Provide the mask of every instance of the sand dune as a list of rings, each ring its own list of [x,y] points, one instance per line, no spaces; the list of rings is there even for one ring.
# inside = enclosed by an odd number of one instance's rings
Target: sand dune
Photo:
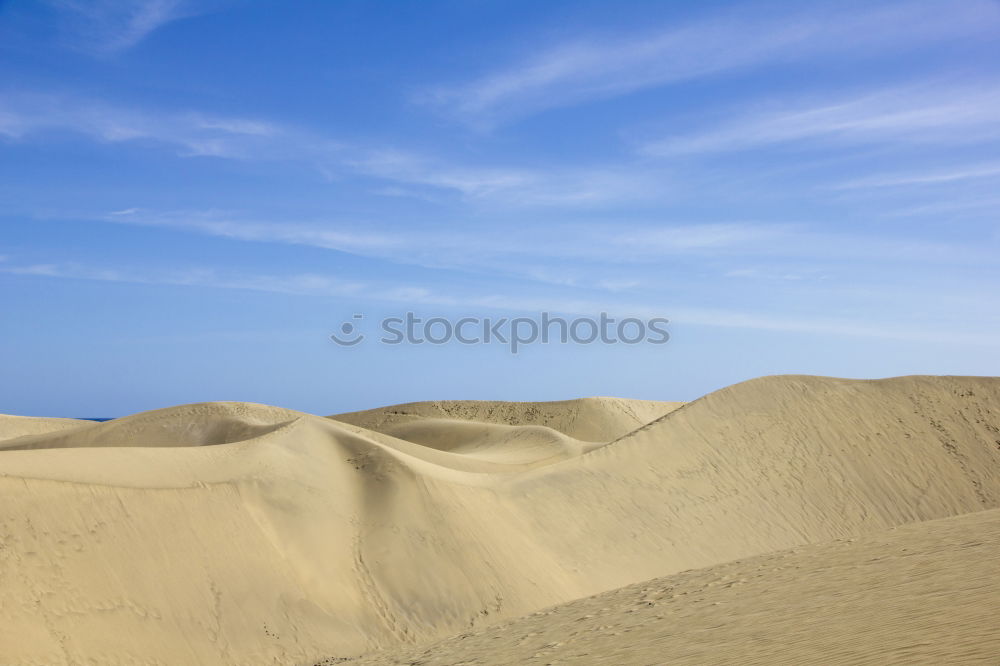
[[[446,401],[418,402],[336,415],[329,418],[383,432],[388,428],[429,419],[445,419],[449,421],[467,421],[514,426],[536,425],[550,428],[578,440],[596,442],[607,442],[622,436],[680,407],[685,403],[596,397],[573,400],[548,402]]]
[[[3,447],[5,440],[27,436],[54,433],[62,430],[73,429],[93,422],[89,421],[64,418],[46,418],[5,415],[0,414],[0,447]]]
[[[210,403],[157,410],[105,423],[24,424],[13,416],[0,422],[0,578],[4,591],[0,615],[0,663],[309,664],[435,640],[648,579],[810,544],[881,532],[897,526],[1000,507],[1000,379],[925,376],[863,382],[809,377],[768,377],[733,386],[686,405],[602,398],[554,403],[439,402],[411,404],[327,417],[244,403]]]
[[[281,408],[239,403],[203,403],[152,411],[100,423],[67,419],[31,419],[45,422],[33,431],[24,430],[22,435],[6,436],[0,440],[0,449],[17,450],[44,448],[117,447],[181,447],[224,444],[252,439],[298,417],[299,413]],[[57,427],[54,421],[66,422]]]
[[[529,616],[426,646],[350,660],[352,664],[490,665],[519,664],[756,664],[904,663],[911,664],[996,663],[1000,650],[1000,618],[994,610],[1000,595],[1000,509],[908,525],[882,533],[801,547],[646,581],[535,613]]]

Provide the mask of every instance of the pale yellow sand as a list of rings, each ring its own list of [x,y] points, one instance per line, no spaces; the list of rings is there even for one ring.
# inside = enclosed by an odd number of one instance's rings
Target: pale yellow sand
[[[47,418],[6,415],[0,414],[0,447],[1,449],[5,440],[30,435],[57,432],[61,430],[74,429],[83,425],[92,424],[91,421],[63,418]]]
[[[484,401],[438,401],[410,403],[363,411],[335,415],[331,418],[382,432],[387,428],[410,424],[432,419],[446,419],[452,421],[466,421],[514,426],[536,425],[550,428],[582,441],[607,442],[622,436],[683,405],[683,402],[664,402],[601,397],[572,400],[536,403]]]
[[[1000,660],[1000,560],[1000,509],[912,524],[881,533],[778,552],[650,580],[549,609],[473,633],[465,633],[425,647],[351,660],[351,664],[490,665],[523,664],[818,664],[997,664]]]
[[[867,382],[804,377],[770,377],[736,385],[686,405],[605,399],[544,403],[420,403],[327,418],[262,405],[215,403],[169,408],[110,422],[21,426],[0,433],[0,664],[307,664],[437,639],[643,580],[806,544],[880,532],[898,525],[1000,507],[1000,379],[917,377]]]

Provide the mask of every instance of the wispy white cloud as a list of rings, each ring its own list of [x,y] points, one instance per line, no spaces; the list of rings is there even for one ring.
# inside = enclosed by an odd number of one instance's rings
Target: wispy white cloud
[[[117,105],[66,95],[10,93],[0,96],[0,138],[24,142],[57,140],[60,134],[76,134],[98,142],[172,151],[181,156],[296,163],[335,180],[359,177],[376,181],[366,191],[372,194],[416,197],[436,202],[455,197],[479,212],[502,209],[610,209],[620,204],[648,206],[678,200],[705,184],[664,161],[637,159],[593,164],[482,165],[457,159],[422,155],[400,149],[372,148],[258,118],[236,117],[193,111],[157,111]],[[720,128],[670,137],[647,143],[640,150],[652,155],[721,151],[795,140],[863,140],[981,141],[1000,134],[1000,89],[941,89],[925,87],[891,91],[829,104],[743,116]],[[354,240],[316,234],[315,229],[300,226],[294,233],[286,228],[281,233],[300,236],[301,244],[350,246]],[[696,233],[686,229],[682,238],[669,229],[636,242],[652,249],[663,244],[665,235],[675,234],[670,244],[692,243],[709,229],[705,227]],[[224,219],[213,220],[219,235],[254,234],[253,220],[230,224],[222,234]],[[995,164],[980,168],[926,177],[935,179],[986,177]],[[552,237],[543,242],[565,244],[565,238]],[[611,245],[628,242],[617,235]]]
[[[885,215],[892,217],[910,217],[926,215],[946,215],[950,216],[959,215],[970,217],[984,217],[995,221],[998,216],[997,212],[1000,208],[1000,197],[994,196],[981,196],[977,197],[947,200],[890,209]],[[995,235],[993,240],[1000,240],[1000,235]]]
[[[994,263],[995,249],[990,241],[976,246],[915,238],[902,239],[855,233],[836,233],[814,229],[808,225],[752,222],[709,223],[653,222],[534,224],[529,220],[517,227],[486,225],[474,229],[457,225],[391,227],[370,222],[254,220],[222,211],[185,211],[159,212],[133,208],[103,216],[104,221],[141,226],[154,226],[245,241],[310,246],[385,260],[393,263],[512,275],[552,284],[580,284],[580,275],[593,272],[593,267],[654,266],[665,262],[746,259],[811,261],[833,266],[878,260],[886,265],[927,262],[937,264]],[[590,284],[635,279],[618,275],[585,281]]]
[[[489,294],[461,293],[411,285],[373,285],[320,274],[267,275],[229,274],[212,269],[198,268],[169,272],[142,270],[95,268],[81,264],[0,265],[0,273],[36,277],[205,288],[250,290],[262,292],[359,299],[367,303],[394,304],[409,308],[419,305],[466,309],[466,313],[496,310],[524,315],[545,311],[573,315],[593,316],[601,312],[609,312],[616,316],[667,317],[678,327],[702,326],[800,333],[830,337],[852,337],[969,344],[997,347],[1000,343],[994,334],[942,328],[918,328],[908,324],[878,322],[867,318],[862,321],[809,314],[796,314],[688,307],[681,304],[624,302],[619,298],[612,300],[579,299],[561,295],[524,297],[499,293]]]
[[[1000,163],[989,163],[954,167],[950,169],[915,173],[883,174],[861,179],[848,181],[834,186],[834,189],[859,189],[941,184],[1000,177]]]
[[[423,155],[394,148],[375,148],[260,119],[223,116],[201,112],[152,110],[116,105],[70,95],[15,93],[0,95],[0,137],[21,141],[45,140],[58,133],[72,133],[103,143],[146,145],[173,150],[181,157],[211,157],[246,160],[295,162],[310,167],[333,182],[346,176],[363,176],[389,185],[370,189],[376,195],[413,197],[456,196],[468,201],[485,201],[506,206],[590,206],[623,201],[649,201],[671,192],[670,179],[663,169],[632,165],[579,166],[552,165],[547,168],[516,166],[493,166]]]
[[[196,4],[183,0],[46,0],[58,13],[58,17],[68,45],[76,49],[102,55],[112,54],[126,50],[136,45],[157,29],[173,21],[198,13],[204,9]]]
[[[668,255],[706,252],[710,253],[751,252],[774,248],[776,243],[787,240],[796,233],[790,225],[743,223],[706,223],[691,225],[634,226],[622,228],[613,237],[605,239],[604,251],[614,248],[634,252],[639,251],[653,255]]]
[[[348,296],[360,293],[366,288],[365,284],[353,280],[319,274],[267,275],[225,272],[207,268],[187,268],[179,270],[158,271],[149,269],[99,268],[77,263],[30,263],[0,265],[0,273],[15,275],[47,277],[108,282],[167,285],[229,289],[242,289],[265,292],[295,294],[321,294],[333,296]]]
[[[888,323],[866,319],[861,321],[834,317],[810,316],[797,316],[785,314],[766,314],[719,309],[681,308],[673,311],[673,320],[704,326],[816,334],[833,337],[877,338],[921,342],[942,342],[956,344],[969,344],[1000,347],[1000,340],[988,332],[971,332],[967,329],[915,328],[912,324]]]
[[[790,272],[770,267],[760,267],[759,266],[732,269],[723,273],[723,277],[736,279],[793,281],[807,279],[826,280],[830,276],[812,267],[808,267],[805,271]]]
[[[309,223],[253,220],[222,211],[183,211],[161,212],[132,208],[108,214],[103,219],[110,222],[142,226],[156,226],[240,240],[311,246],[366,256],[386,258],[401,262],[440,266],[493,265],[512,258],[575,259],[605,263],[655,262],[667,256],[775,252],[791,240],[804,237],[788,225],[741,223],[645,225],[635,223],[601,224],[523,224],[515,229],[490,225],[464,230],[435,227],[394,228],[370,223],[313,221]]]
[[[162,227],[245,241],[264,242],[308,246],[368,256],[403,249],[407,244],[405,236],[388,231],[378,232],[364,230],[362,224],[305,224],[289,222],[259,221],[245,219],[220,211],[179,211],[163,212],[149,211],[138,208],[130,208],[109,213],[105,219],[112,222],[140,226]]]
[[[639,168],[626,165],[589,167],[560,165],[543,169],[519,167],[485,167],[448,160],[435,159],[399,150],[359,151],[359,157],[346,161],[345,166],[358,173],[409,186],[426,187],[454,192],[468,199],[501,202],[507,205],[571,206],[600,204],[609,202],[649,200],[670,191],[670,177],[656,169],[648,167]]]
[[[84,136],[95,141],[110,143],[143,142],[172,149],[182,156],[207,156],[234,159],[292,159],[304,161],[318,161],[327,159],[339,149],[336,143],[295,129],[257,119],[223,116],[190,111],[149,110],[111,104],[71,95],[6,92],[0,96],[0,137],[21,141],[36,140],[48,134],[66,132]]]
[[[472,197],[486,196],[502,191],[524,187],[532,182],[534,176],[526,170],[510,169],[483,169],[457,168],[397,150],[378,150],[350,162],[358,171],[380,178],[408,184],[426,185],[438,188],[453,190]]]
[[[894,142],[964,144],[1000,139],[1000,86],[986,82],[977,86],[923,86],[889,90],[835,101],[769,111],[751,111],[712,129],[671,136],[646,143],[641,149],[645,154],[661,156],[732,151],[802,141],[861,143]]]
[[[1000,7],[987,0],[969,0],[960,4],[943,0],[920,0],[877,6],[810,5],[808,10],[774,12],[762,6],[739,13],[723,14],[698,22],[625,36],[597,35],[559,44],[532,55],[519,64],[486,75],[465,84],[439,87],[422,93],[417,99],[474,124],[489,126],[507,118],[733,70],[829,55],[852,58],[867,54],[911,48],[958,36],[988,35],[1000,25]]]

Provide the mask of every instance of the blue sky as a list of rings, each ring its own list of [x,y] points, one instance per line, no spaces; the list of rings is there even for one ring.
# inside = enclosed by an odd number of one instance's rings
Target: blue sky
[[[418,399],[457,398],[542,400],[598,395],[684,400],[753,376],[784,372],[871,378],[903,374],[1000,374],[1000,3],[993,0],[869,2],[183,2],[172,0],[0,2],[0,295],[3,299],[0,412],[101,417],[201,400],[251,400],[325,413]],[[513,357],[501,346],[336,347],[326,337],[356,312],[371,320],[411,310],[429,316],[533,316],[543,310],[572,315],[662,316],[672,320],[668,345],[536,345]]]

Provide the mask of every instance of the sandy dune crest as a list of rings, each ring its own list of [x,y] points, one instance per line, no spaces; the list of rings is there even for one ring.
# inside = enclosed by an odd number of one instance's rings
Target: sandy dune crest
[[[92,423],[84,420],[61,418],[30,417],[0,414],[0,447],[4,445],[4,440],[40,434],[50,435],[61,430],[74,429]]]
[[[6,418],[0,421],[0,663],[310,664],[436,640],[649,579],[810,544],[882,532],[897,526],[1000,507],[1000,379],[920,376],[867,382],[786,375],[744,382],[685,405],[603,398],[555,403],[438,402],[404,405],[328,417],[245,403],[210,403],[163,409],[100,424]]]
[[[438,401],[411,403],[337,415],[330,417],[338,420],[382,432],[386,429],[429,419],[442,419],[454,422],[464,421],[512,426],[544,426],[581,441],[608,442],[624,435],[682,406],[682,402],[649,401],[602,397],[548,402]]]

